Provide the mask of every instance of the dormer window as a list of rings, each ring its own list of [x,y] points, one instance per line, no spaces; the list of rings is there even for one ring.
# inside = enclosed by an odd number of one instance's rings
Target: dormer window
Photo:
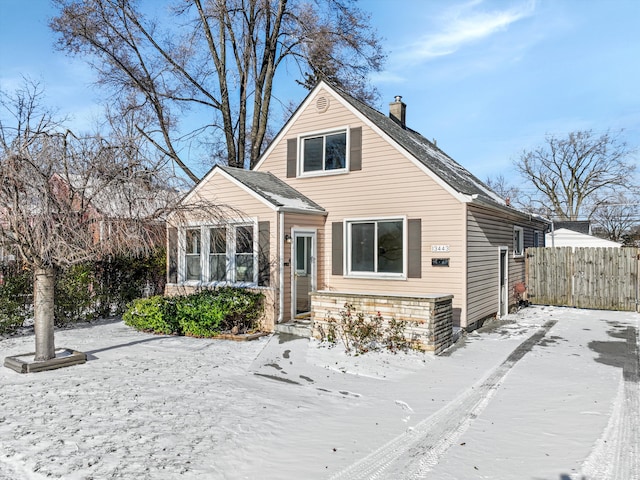
[[[307,174],[329,172],[336,173],[341,170],[346,170],[347,164],[347,134],[346,130],[336,131],[308,136],[301,139],[302,146],[301,157],[301,174]]]

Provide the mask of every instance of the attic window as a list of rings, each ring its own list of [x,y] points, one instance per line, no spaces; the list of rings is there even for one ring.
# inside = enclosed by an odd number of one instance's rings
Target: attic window
[[[341,131],[335,131],[322,134],[318,134],[302,138],[301,165],[300,171],[304,174],[324,173],[342,171],[346,170],[347,152],[347,134],[345,129]]]
[[[328,98],[323,96],[320,96],[316,101],[316,108],[318,113],[323,113],[327,111],[330,103]]]

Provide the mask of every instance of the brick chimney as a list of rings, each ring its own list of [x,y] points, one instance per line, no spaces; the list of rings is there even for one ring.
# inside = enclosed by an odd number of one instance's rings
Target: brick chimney
[[[389,104],[389,117],[398,123],[402,128],[406,128],[406,104],[402,102],[402,97],[398,95],[395,97],[395,101]]]

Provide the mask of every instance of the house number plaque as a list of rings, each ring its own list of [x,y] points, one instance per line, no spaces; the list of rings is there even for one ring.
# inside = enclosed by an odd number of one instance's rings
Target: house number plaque
[[[449,265],[449,258],[432,258],[432,266],[437,267],[448,267]]]
[[[450,249],[449,245],[432,245],[431,247],[431,251],[434,252],[448,252],[451,250]]]

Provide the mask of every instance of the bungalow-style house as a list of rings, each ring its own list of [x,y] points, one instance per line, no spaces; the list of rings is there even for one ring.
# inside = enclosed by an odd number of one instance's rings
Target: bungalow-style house
[[[512,207],[430,141],[405,125],[406,105],[397,96],[387,116],[323,81],[313,89],[275,138],[252,171],[216,165],[181,202],[188,205],[204,199],[233,207],[238,214],[222,224],[205,220],[177,223],[169,231],[169,294],[226,283],[262,288],[270,300],[264,326],[267,330],[309,315],[316,320],[337,312],[347,302],[374,313],[383,309],[386,316],[419,318],[421,311],[436,312],[449,301],[449,322],[468,330],[476,329],[487,318],[505,315],[515,301],[513,286],[524,281],[526,246],[543,246],[547,221]]]

